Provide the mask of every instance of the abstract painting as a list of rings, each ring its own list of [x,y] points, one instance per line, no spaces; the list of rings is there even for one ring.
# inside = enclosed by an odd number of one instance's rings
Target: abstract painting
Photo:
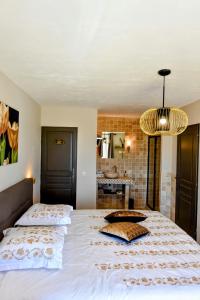
[[[19,125],[19,112],[16,110],[10,107],[1,101],[0,102],[0,166],[16,163],[18,160],[18,145]]]

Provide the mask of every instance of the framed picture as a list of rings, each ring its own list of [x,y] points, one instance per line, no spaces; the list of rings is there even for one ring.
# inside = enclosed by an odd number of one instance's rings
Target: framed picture
[[[0,102],[0,166],[16,163],[18,160],[18,146],[19,126],[19,112],[16,110],[10,107],[1,101]]]

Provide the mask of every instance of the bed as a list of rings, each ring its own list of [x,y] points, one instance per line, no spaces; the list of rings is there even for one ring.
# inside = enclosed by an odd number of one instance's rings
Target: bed
[[[158,299],[183,300],[188,299],[195,300],[200,299],[200,246],[182,230],[158,212],[144,211],[148,218],[141,224],[149,229],[151,233],[130,243],[126,243],[119,239],[101,234],[99,230],[106,222],[103,217],[112,210],[77,210],[72,213],[72,222],[68,229],[68,234],[65,239],[63,255],[63,270],[32,270],[0,272],[0,299],[5,300],[9,299],[22,300],[54,300],[73,299],[77,300],[86,299],[97,300],[101,299],[112,300],[127,300],[132,299],[137,300]],[[13,200],[15,204],[11,201],[10,206],[23,207],[30,205],[31,188],[27,188],[18,199],[19,203]],[[8,189],[2,200],[0,192],[0,212],[2,205],[2,201],[7,201],[7,194],[14,193]],[[6,224],[14,220],[13,214],[9,213]],[[31,183],[26,181],[23,185],[31,187]],[[26,205],[22,205],[22,198],[26,198]],[[14,189],[20,189],[17,184]]]

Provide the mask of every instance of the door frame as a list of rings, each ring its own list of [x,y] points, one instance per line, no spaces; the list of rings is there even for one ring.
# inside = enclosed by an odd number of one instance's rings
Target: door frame
[[[200,143],[199,136],[200,128],[200,124],[192,124],[187,127],[196,125],[197,127],[197,139],[198,137],[197,144],[197,149],[196,158],[197,162],[195,167],[196,171],[196,180],[195,184],[196,188],[195,195],[195,200],[193,212],[194,222],[194,231],[195,233],[193,237],[196,241],[197,237],[197,213],[198,207],[199,181],[200,177],[199,179],[199,159]],[[177,180],[179,178],[179,174],[177,173],[179,166],[179,160],[178,158],[180,154],[180,145],[178,142],[178,137],[177,139],[177,158],[176,163],[177,161],[176,170],[176,193],[175,212],[175,221],[177,224],[178,226],[177,220],[178,222],[178,208],[177,210],[178,204],[178,196],[179,196]]]
[[[146,200],[146,204],[150,209],[155,210],[156,200],[156,175],[157,167],[156,169],[157,163],[157,153],[156,148],[157,150],[158,137],[159,139],[162,137],[158,136],[148,136],[148,152],[147,169],[147,187]],[[154,139],[155,140],[154,149],[154,168],[153,191],[153,207],[150,206],[148,202],[149,183],[149,172],[150,154],[150,139]],[[159,185],[159,189],[160,191],[160,187]],[[160,177],[160,174],[159,175]]]
[[[72,164],[74,166],[73,177],[73,189],[72,187],[73,208],[76,209],[76,205],[77,185],[77,146],[78,128],[76,127],[68,127],[48,126],[41,126],[41,176],[40,181],[41,179],[40,188],[40,197],[41,197],[43,186],[42,170],[43,164],[43,156],[42,149],[45,148],[46,144],[46,133],[47,131],[52,129],[54,131],[64,131],[68,132],[72,130],[73,130],[74,135],[73,144],[73,154],[74,152]]]

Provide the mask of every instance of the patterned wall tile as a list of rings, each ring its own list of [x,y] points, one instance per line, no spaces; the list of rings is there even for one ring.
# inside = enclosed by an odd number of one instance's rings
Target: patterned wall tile
[[[161,177],[161,189],[160,206],[160,210],[162,214],[171,219],[174,221],[175,219],[175,210],[176,190],[176,182],[175,175],[171,173],[167,172],[162,172]]]
[[[103,131],[120,132],[125,132],[126,141],[127,139],[131,139],[131,149],[129,153],[126,151],[123,158],[117,159],[103,159],[97,156],[97,170],[107,171],[111,169],[115,165],[116,165],[121,176],[123,176],[125,171],[127,175],[133,178],[135,183],[134,188],[131,189],[131,195],[135,200],[135,208],[144,208],[146,205],[147,164],[148,146],[148,141],[147,137],[141,130],[139,124],[139,119],[115,117],[111,117],[99,116],[97,126],[97,133],[100,137]]]

